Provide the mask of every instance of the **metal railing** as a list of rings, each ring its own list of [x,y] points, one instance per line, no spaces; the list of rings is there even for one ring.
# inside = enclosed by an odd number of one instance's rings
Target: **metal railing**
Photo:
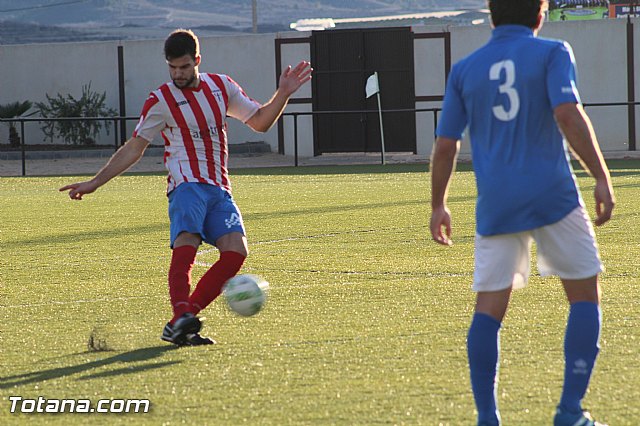
[[[640,105],[640,101],[635,101],[631,102],[615,102],[593,103],[585,103],[582,105],[586,108],[591,107],[599,107],[622,106],[628,106],[628,141],[629,151],[636,151],[636,129],[635,110],[635,106]]]
[[[127,121],[139,121],[139,116],[115,116],[113,117],[78,117],[58,118],[28,117],[22,118],[0,119],[0,123],[18,123],[20,127],[20,147],[22,167],[22,176],[26,176],[25,123],[34,122],[92,121],[101,121],[113,123],[114,152],[125,142],[128,136],[123,134],[122,130]],[[285,117],[293,117],[294,146],[294,165],[299,167],[299,150],[298,117],[302,116],[364,114],[378,114],[378,110],[349,110],[345,111],[320,111],[298,112],[286,112],[281,115]],[[584,108],[601,107],[616,107],[625,106],[630,107],[628,124],[629,146],[630,151],[636,151],[636,137],[635,106],[640,105],[639,101],[633,102],[584,103]],[[381,110],[383,114],[396,113],[433,113],[433,129],[437,128],[438,120],[438,114],[442,108],[434,108],[398,109]]]
[[[289,116],[293,117],[294,137],[294,166],[299,166],[299,157],[298,152],[299,152],[298,129],[298,117],[301,116],[339,115],[362,114],[367,114],[371,113],[378,114],[378,110],[351,110],[347,111],[323,111],[301,112],[291,112],[283,113],[282,116],[285,117]],[[434,129],[437,127],[437,119],[438,113],[442,108],[421,108],[419,109],[402,109],[382,110],[382,114],[393,113],[402,113],[413,112],[417,113],[422,112],[429,112],[433,113]],[[381,156],[385,155],[381,151]],[[382,157],[380,161],[384,161]]]
[[[334,114],[360,114],[371,113],[378,114],[378,110],[351,110],[349,111],[323,111],[301,112],[288,112],[281,114],[285,117],[288,116],[293,117],[294,147],[294,163],[296,167],[299,165],[298,154],[299,149],[298,134],[298,117],[301,116],[329,115]],[[429,112],[433,113],[433,124],[434,132],[437,127],[438,121],[438,114],[443,108],[421,108],[417,109],[404,109],[382,110],[382,114],[391,113],[414,112],[418,113],[423,112]],[[628,126],[629,144],[629,151],[636,151],[636,136],[635,115],[630,114]],[[640,105],[640,102],[636,101],[634,102],[618,102],[596,103],[583,103],[584,108],[599,107],[624,106],[633,106]]]
[[[113,116],[115,117],[73,117],[55,118],[33,117],[22,117],[7,119],[0,119],[0,123],[7,123],[11,125],[13,123],[19,123],[20,129],[20,147],[22,167],[22,176],[26,176],[26,154],[25,131],[25,123],[34,122],[57,122],[80,121],[103,121],[107,123],[112,122],[113,124],[114,142],[114,152],[123,144],[126,139],[125,135],[122,134],[121,130],[127,120],[139,120],[138,116],[130,117]],[[121,126],[118,125],[120,122]]]

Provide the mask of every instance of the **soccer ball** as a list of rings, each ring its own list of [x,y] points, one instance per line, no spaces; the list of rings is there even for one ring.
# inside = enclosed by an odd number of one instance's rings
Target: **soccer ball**
[[[267,298],[268,282],[256,275],[248,274],[242,274],[229,279],[225,284],[223,288],[223,293],[230,309],[239,315],[248,317],[257,314],[263,307]]]

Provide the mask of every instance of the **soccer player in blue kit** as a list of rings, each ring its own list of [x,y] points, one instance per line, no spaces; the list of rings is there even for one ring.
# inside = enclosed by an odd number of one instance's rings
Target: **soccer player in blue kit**
[[[430,228],[433,239],[443,245],[451,245],[451,218],[446,203],[448,189],[464,128],[468,126],[478,195],[476,210],[475,264],[473,290],[477,293],[475,311],[468,334],[467,345],[472,389],[478,413],[478,425],[500,425],[500,417],[496,399],[496,384],[499,354],[499,332],[513,289],[525,286],[529,275],[531,243],[536,242],[540,275],[557,275],[561,280],[570,306],[564,343],[565,363],[564,385],[554,419],[554,426],[599,426],[581,406],[598,353],[601,322],[599,275],[602,269],[594,233],[570,164],[567,143],[595,180],[596,225],[602,225],[611,218],[614,202],[611,180],[590,121],[583,109],[576,85],[576,66],[571,48],[566,42],[537,38],[547,4],[546,0],[488,0],[494,31],[488,43],[453,66],[449,77],[432,157],[432,212]]]

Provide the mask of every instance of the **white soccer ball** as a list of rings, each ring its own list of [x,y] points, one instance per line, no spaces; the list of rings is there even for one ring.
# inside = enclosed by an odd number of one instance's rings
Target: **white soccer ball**
[[[268,282],[256,275],[248,274],[242,274],[235,276],[227,281],[223,288],[223,293],[230,309],[241,316],[251,316],[257,314],[263,307],[267,298]]]

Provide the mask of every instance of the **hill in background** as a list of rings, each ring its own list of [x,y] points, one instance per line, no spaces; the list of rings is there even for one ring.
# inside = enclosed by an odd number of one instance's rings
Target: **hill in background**
[[[0,44],[15,44],[45,42],[152,38],[165,36],[168,30],[180,27],[199,29],[199,34],[206,35],[234,32],[250,32],[252,28],[252,0],[240,0],[232,2],[227,0],[3,0],[0,4]],[[433,12],[455,9],[479,9],[485,6],[485,0],[460,0],[453,2],[444,0],[257,0],[259,32],[289,31],[289,24],[300,19],[319,18],[350,18]]]

